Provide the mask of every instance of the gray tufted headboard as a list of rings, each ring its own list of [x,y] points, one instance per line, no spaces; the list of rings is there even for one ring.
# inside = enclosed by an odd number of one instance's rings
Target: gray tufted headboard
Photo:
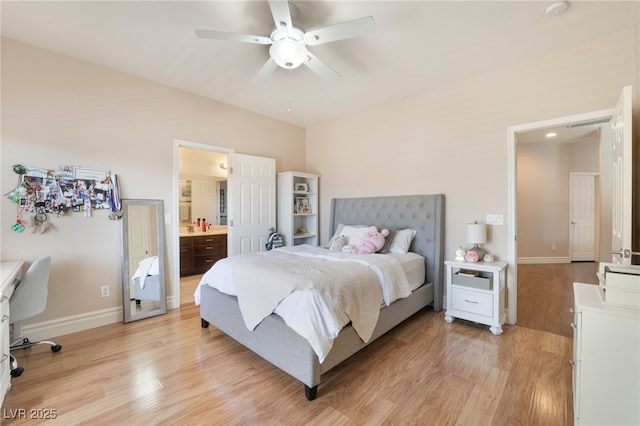
[[[348,225],[374,225],[381,229],[387,228],[392,230],[409,228],[417,231],[410,250],[425,256],[427,264],[427,282],[434,282],[434,310],[439,311],[443,308],[444,267],[444,213],[445,199],[443,194],[428,195],[392,196],[361,198],[347,198],[331,199],[330,236],[335,232],[336,227],[341,223]]]

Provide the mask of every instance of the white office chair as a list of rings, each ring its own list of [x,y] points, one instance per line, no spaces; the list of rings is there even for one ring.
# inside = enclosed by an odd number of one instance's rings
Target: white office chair
[[[29,268],[21,282],[16,287],[13,294],[10,299],[11,351],[19,349],[26,349],[39,344],[47,344],[51,346],[51,352],[57,352],[61,350],[61,346],[51,341],[37,341],[33,342],[21,335],[21,321],[37,315],[43,312],[46,306],[48,291],[48,285],[51,259],[48,255],[35,260]],[[11,355],[11,373],[12,377],[16,377],[23,373],[24,368],[18,367],[16,359]]]

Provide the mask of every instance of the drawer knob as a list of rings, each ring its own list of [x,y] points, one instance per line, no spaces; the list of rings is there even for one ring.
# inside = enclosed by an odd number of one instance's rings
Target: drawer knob
[[[569,363],[572,368],[575,366],[575,362],[572,358],[570,361],[569,359]]]
[[[569,312],[572,314],[574,314],[575,313],[574,308],[569,308]]]
[[[572,322],[571,321],[570,326],[575,329],[577,328],[575,324]]]

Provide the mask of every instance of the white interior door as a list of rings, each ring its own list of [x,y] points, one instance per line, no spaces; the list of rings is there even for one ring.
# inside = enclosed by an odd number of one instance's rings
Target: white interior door
[[[632,264],[632,205],[632,135],[631,131],[632,113],[632,95],[631,86],[625,86],[614,109],[611,121],[612,136],[613,184],[612,223],[612,263]]]
[[[571,261],[595,261],[596,233],[596,176],[593,174],[570,173],[570,255]]]
[[[135,273],[141,261],[151,256],[156,255],[151,251],[149,215],[149,206],[142,206],[130,205],[127,211],[128,217],[129,269],[129,281]],[[135,286],[130,285],[130,299],[135,298]]]
[[[150,243],[149,206],[139,206],[131,205],[128,210],[129,236],[129,247],[130,269],[130,274],[133,275],[138,267],[139,262],[153,255],[151,251]]]
[[[228,174],[228,231],[227,248],[229,256],[265,250],[265,245],[271,228],[276,226],[276,186],[275,159],[234,153],[229,155],[230,166]]]

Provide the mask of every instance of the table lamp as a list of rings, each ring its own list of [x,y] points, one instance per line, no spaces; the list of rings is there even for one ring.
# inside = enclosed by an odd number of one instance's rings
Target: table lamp
[[[480,224],[477,220],[476,222],[467,225],[467,242],[474,245],[471,249],[469,249],[465,255],[465,260],[469,262],[476,262],[483,259],[485,252],[478,244],[486,243],[486,224]]]

